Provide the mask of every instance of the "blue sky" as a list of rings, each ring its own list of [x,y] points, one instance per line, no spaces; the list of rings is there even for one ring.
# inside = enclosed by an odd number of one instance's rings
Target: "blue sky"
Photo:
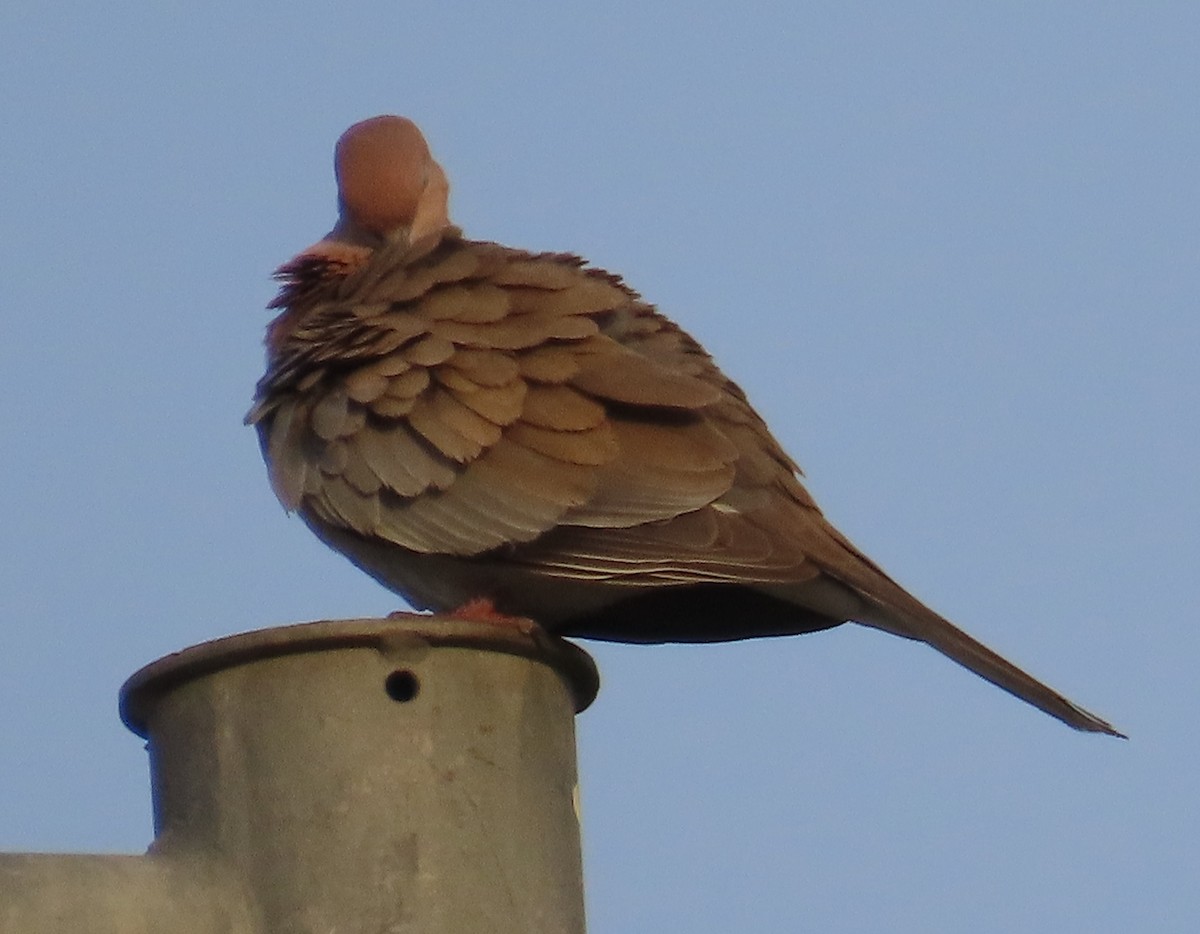
[[[385,111],[416,118],[451,178],[453,215],[470,235],[537,249],[574,250],[615,271],[704,342],[767,417],[832,520],[914,592],[978,637],[1131,734],[1129,743],[1074,733],[920,646],[860,628],[740,645],[650,648],[590,644],[606,682],[598,703],[578,720],[591,932],[1193,931],[1200,925],[1197,711],[1200,346],[1200,7],[1187,3],[690,4],[540,3],[209,4],[201,16],[173,4],[8,4],[0,10],[0,354],[4,553],[0,583],[0,850],[141,851],[151,837],[145,752],[115,717],[116,688],[137,667],[170,651],[230,632],[313,619],[386,614],[398,602],[279,510],[242,417],[259,373],[271,269],[329,229],[334,215],[331,146],[349,123]]]

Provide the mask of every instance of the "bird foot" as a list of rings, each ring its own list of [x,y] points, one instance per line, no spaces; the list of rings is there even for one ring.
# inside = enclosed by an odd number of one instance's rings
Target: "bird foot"
[[[510,615],[498,610],[493,600],[489,597],[476,597],[463,603],[445,615],[460,619],[510,627],[527,634],[538,627],[536,623],[525,617]]]
[[[514,623],[523,621],[521,617],[514,617],[499,611],[491,597],[475,597],[463,603],[451,611],[447,615],[464,619],[487,622]]]

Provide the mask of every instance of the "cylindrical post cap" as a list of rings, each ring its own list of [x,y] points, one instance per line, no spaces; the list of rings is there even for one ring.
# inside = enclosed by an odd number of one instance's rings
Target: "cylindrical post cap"
[[[266,658],[338,648],[373,647],[382,652],[426,646],[482,649],[528,658],[544,663],[557,672],[571,693],[577,714],[590,706],[599,690],[599,673],[591,656],[577,645],[552,635],[528,620],[485,621],[416,614],[395,614],[383,619],[374,618],[320,621],[252,631],[205,642],[164,657],[136,671],[120,690],[120,714],[124,723],[139,736],[147,737],[147,717],[157,699],[177,686],[201,675]]]

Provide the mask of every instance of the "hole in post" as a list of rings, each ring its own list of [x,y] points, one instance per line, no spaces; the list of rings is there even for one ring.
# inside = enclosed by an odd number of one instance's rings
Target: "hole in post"
[[[416,697],[419,691],[419,682],[415,674],[411,670],[400,669],[389,674],[385,680],[385,691],[392,700],[403,703],[411,701]]]

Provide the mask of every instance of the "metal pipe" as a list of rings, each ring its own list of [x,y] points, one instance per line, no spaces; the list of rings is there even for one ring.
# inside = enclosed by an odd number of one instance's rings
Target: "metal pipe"
[[[530,624],[408,616],[378,620],[329,621],[248,633],[197,646],[153,663],[135,674],[122,689],[121,715],[130,728],[149,740],[156,837],[146,857],[0,855],[0,933],[55,931],[163,930],[163,912],[170,910],[170,930],[191,932],[417,932],[439,934],[584,931],[573,717],[594,699],[599,680],[589,655]],[[95,924],[59,926],[61,905],[96,903]],[[139,903],[156,924],[127,921]],[[195,908],[197,886],[212,894],[205,910]]]

